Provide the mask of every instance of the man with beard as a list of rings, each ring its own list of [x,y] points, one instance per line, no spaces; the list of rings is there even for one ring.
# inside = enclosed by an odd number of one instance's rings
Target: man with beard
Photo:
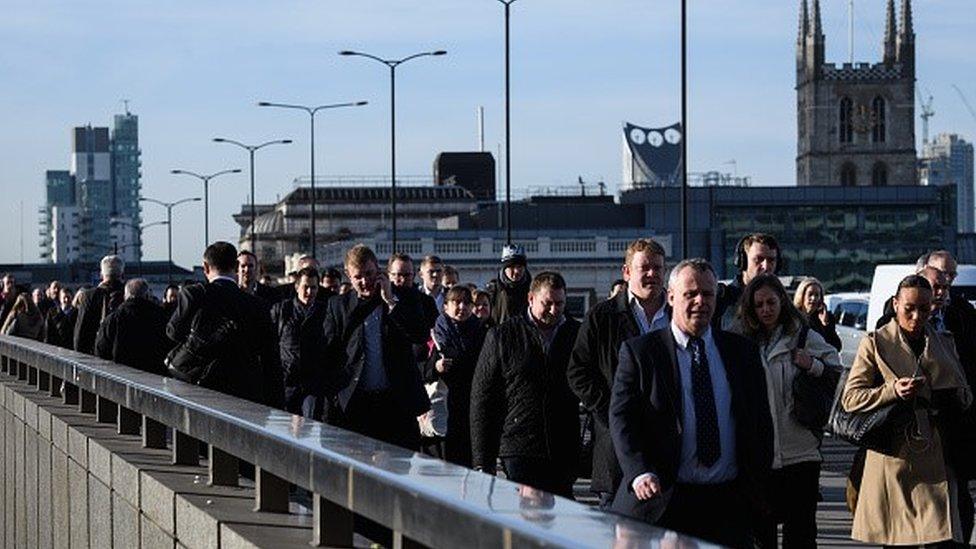
[[[531,276],[527,269],[527,260],[524,249],[519,245],[506,245],[503,249],[501,258],[502,266],[498,276],[489,286],[492,296],[492,318],[499,325],[513,315],[521,315],[528,305],[528,298]]]
[[[734,325],[738,302],[744,288],[752,279],[761,274],[778,274],[782,266],[782,252],[776,239],[771,235],[763,233],[755,233],[743,237],[736,246],[734,263],[738,271],[734,280],[729,284],[720,284],[717,299],[715,313],[713,317],[713,324],[716,328],[729,329]]]
[[[497,457],[501,458],[508,479],[572,499],[579,451],[578,401],[567,384],[566,369],[579,328],[579,322],[564,315],[566,300],[566,284],[562,276],[554,272],[539,273],[531,285],[526,308],[519,313],[513,312],[508,321],[488,331],[475,371],[471,391],[471,433],[474,469],[494,475]]]
[[[624,341],[668,326],[664,292],[665,252],[662,246],[651,238],[633,241],[627,248],[622,273],[627,288],[616,296],[598,304],[590,310],[582,324],[567,371],[570,386],[593,417],[593,461],[591,490],[599,495],[601,508],[607,509],[611,503],[621,477],[610,434],[608,416],[611,388],[617,367],[620,345]]]

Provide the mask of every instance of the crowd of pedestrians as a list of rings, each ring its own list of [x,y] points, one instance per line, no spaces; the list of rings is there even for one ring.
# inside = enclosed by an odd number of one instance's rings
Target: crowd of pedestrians
[[[908,410],[908,426],[893,450],[859,449],[848,487],[855,540],[889,546],[962,545],[973,533],[973,503],[967,487],[976,474],[976,416],[971,405],[976,374],[976,311],[967,301],[949,297],[958,269],[952,254],[939,250],[919,258],[916,274],[902,280],[877,326],[864,339],[848,374],[840,362],[841,341],[818,279],[803,278],[791,296],[777,275],[784,270],[784,254],[773,235],[750,234],[734,249],[736,276],[722,285],[707,260],[688,258],[667,269],[664,247],[650,238],[634,240],[623,253],[620,279],[578,320],[567,314],[567,283],[557,271],[530,272],[521,246],[504,246],[497,274],[483,287],[467,284],[459,271],[432,254],[419,259],[396,252],[383,263],[366,245],[351,246],[342,269],[322,269],[313,256],[301,257],[289,283],[275,286],[262,277],[256,256],[222,241],[209,246],[202,255],[205,283],[169,286],[157,300],[144,279],[125,279],[123,261],[114,255],[102,259],[99,285],[75,292],[58,282],[20,292],[12,275],[3,275],[0,297],[1,332],[92,354],[157,375],[167,375],[333,425],[493,475],[500,472],[536,495],[539,489],[572,499],[577,476],[587,477],[601,508],[731,547],[816,547],[823,435],[831,407],[864,414],[897,404]],[[589,435],[591,456],[584,464],[584,435]]]

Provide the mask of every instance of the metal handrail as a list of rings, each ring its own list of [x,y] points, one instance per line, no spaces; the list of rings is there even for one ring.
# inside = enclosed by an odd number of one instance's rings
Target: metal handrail
[[[193,438],[211,445],[210,475],[215,484],[237,482],[237,458],[253,464],[259,479],[255,495],[258,509],[287,512],[288,483],[313,492],[313,545],[351,543],[353,515],[362,515],[391,529],[395,538],[434,547],[609,547],[619,535],[647,540],[663,538],[663,530],[471,470],[276,409],[47,344],[9,336],[0,336],[2,371],[62,399],[102,418],[117,419],[120,432],[132,433],[141,416],[144,445],[165,443],[164,428],[172,428],[174,463],[196,462],[199,453]]]

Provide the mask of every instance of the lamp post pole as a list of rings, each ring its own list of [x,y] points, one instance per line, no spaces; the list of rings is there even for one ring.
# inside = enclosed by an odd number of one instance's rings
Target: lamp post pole
[[[687,1],[681,0],[681,134],[681,154],[682,176],[681,199],[681,218],[682,258],[689,257],[688,203],[688,170],[687,147],[688,132],[687,111]]]
[[[367,58],[383,64],[390,68],[390,132],[391,152],[390,156],[391,164],[391,195],[390,199],[391,211],[391,238],[392,252],[397,253],[397,221],[396,208],[397,202],[396,169],[395,94],[395,86],[396,68],[400,65],[413,59],[429,56],[439,56],[447,54],[446,50],[440,50],[417,53],[400,59],[385,59],[371,54],[349,50],[343,50],[338,53],[343,56],[355,56]]]
[[[137,257],[137,274],[142,274],[142,253],[141,249],[143,241],[142,234],[145,229],[156,226],[169,224],[167,221],[160,221],[147,224],[140,226],[129,222],[116,219],[112,221],[112,224],[118,224],[127,226],[131,228],[137,229],[137,242],[125,244],[120,248],[118,245],[117,241],[113,241],[113,253],[117,255],[120,250],[124,250],[134,245],[138,248],[140,252]]]
[[[235,140],[217,137],[212,140],[218,143],[228,143],[236,146],[248,151],[249,156],[250,174],[250,244],[251,252],[257,256],[255,224],[256,220],[255,189],[255,179],[254,160],[255,152],[264,147],[276,144],[289,144],[293,141],[289,139],[283,139],[268,141],[258,145],[249,145]]]
[[[172,212],[173,208],[183,203],[200,201],[200,197],[194,197],[186,198],[173,202],[166,202],[151,198],[145,197],[140,197],[140,201],[151,202],[163,206],[167,211],[167,219],[165,223],[167,225],[168,247],[168,261],[167,270],[168,282],[172,283],[172,269],[173,265],[172,252]]]
[[[140,226],[139,228],[138,237],[138,246],[141,252],[143,241],[143,231],[148,228],[156,226],[165,225],[169,226],[170,222],[168,221],[159,221]],[[143,273],[142,264],[142,254],[140,253],[138,257],[138,270],[140,275],[144,274]]]
[[[315,181],[315,115],[322,110],[338,108],[362,106],[367,105],[368,101],[361,101],[314,106],[268,102],[263,101],[256,104],[261,107],[273,107],[291,109],[295,109],[306,112],[309,116],[310,126],[310,242],[312,258],[316,258],[316,204]]]
[[[205,239],[204,248],[210,244],[209,235],[209,181],[221,175],[233,173],[239,173],[243,170],[237,169],[231,169],[219,171],[211,174],[203,175],[187,170],[175,169],[170,172],[177,175],[188,175],[196,178],[202,181],[204,186],[204,201]]]
[[[506,187],[505,220],[506,228],[506,242],[510,245],[512,241],[511,232],[512,232],[511,219],[511,180],[510,111],[510,6],[517,0],[499,0],[504,6],[505,30],[505,139],[506,146],[505,157]]]

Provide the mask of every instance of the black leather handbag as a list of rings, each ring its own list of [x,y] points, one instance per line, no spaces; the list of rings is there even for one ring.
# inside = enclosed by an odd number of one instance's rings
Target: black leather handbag
[[[841,404],[841,399],[849,372],[847,369],[842,375],[836,393],[828,424],[828,430],[840,438],[852,444],[890,456],[896,456],[901,448],[909,439],[910,432],[914,424],[915,416],[912,403],[901,399],[869,411],[859,412],[846,412]]]
[[[209,308],[206,302],[208,295],[204,293],[204,305],[195,314],[188,337],[170,351],[164,361],[169,375],[184,382],[206,386],[208,381],[212,378],[223,363],[234,363],[235,357],[246,345],[242,338],[242,331],[238,323]]]
[[[815,376],[802,372],[795,376],[792,384],[793,406],[791,413],[798,423],[809,429],[820,437],[829,419],[841,372],[833,367],[826,366],[820,376]],[[798,337],[796,349],[801,349],[805,348],[809,327],[803,326]]]

